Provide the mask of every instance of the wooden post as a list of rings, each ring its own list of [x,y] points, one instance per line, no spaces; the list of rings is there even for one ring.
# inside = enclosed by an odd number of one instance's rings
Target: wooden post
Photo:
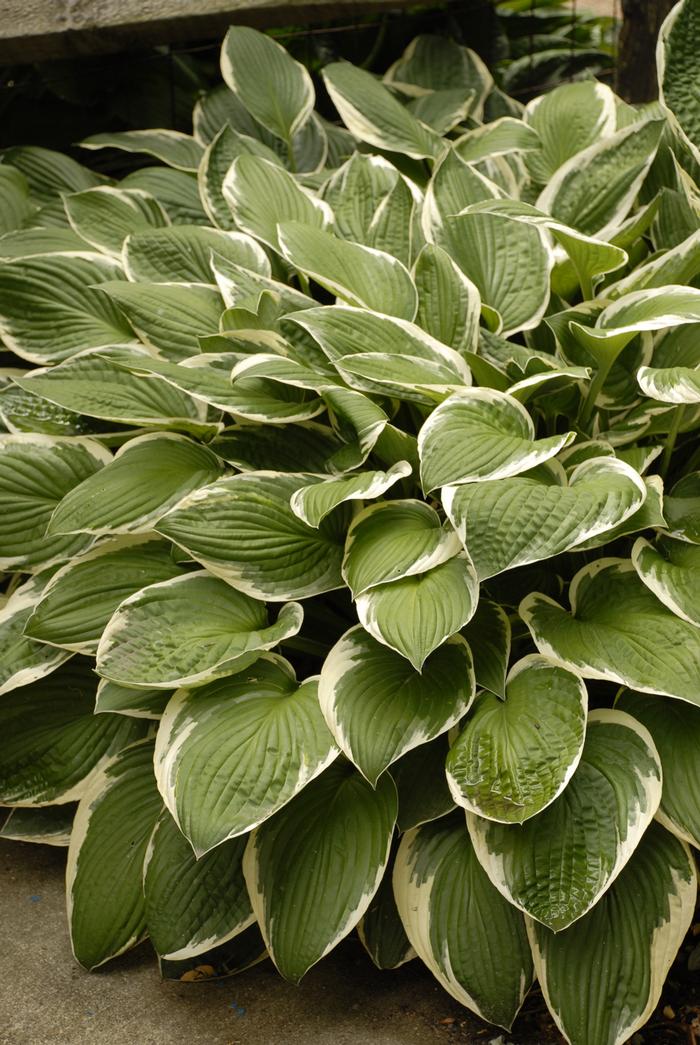
[[[662,22],[677,0],[622,0],[623,23],[620,31],[616,91],[629,103],[640,103],[650,101],[658,96],[655,55],[657,39]]]

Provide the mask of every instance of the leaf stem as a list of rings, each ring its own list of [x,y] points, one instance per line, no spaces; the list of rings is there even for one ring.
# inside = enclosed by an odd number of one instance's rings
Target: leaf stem
[[[665,480],[670,464],[678,434],[679,434],[685,411],[685,405],[679,405],[675,411],[668,434],[660,466],[660,475]]]
[[[610,371],[615,357],[611,357],[602,361],[591,382],[579,417],[579,424],[582,429],[587,429],[589,425],[596,402]]]

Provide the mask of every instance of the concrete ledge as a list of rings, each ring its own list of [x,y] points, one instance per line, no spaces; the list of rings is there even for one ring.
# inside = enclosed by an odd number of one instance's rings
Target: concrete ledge
[[[280,25],[302,25],[349,19],[371,11],[410,6],[410,0],[232,0],[0,0],[0,63],[21,63],[47,59],[70,58],[103,52],[124,50],[156,43],[183,43],[222,35],[228,25],[235,23],[260,27]]]

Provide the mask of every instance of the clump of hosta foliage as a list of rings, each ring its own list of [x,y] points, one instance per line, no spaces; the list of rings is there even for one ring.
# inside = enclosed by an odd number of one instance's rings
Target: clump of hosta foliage
[[[325,67],[322,81],[344,127],[317,114],[311,76],[268,37],[234,27],[222,46],[223,85],[197,103],[193,136],[160,129],[99,135],[82,144],[152,157],[116,185],[67,157],[35,147],[7,149],[1,166],[0,325],[6,351],[0,396],[0,566],[7,576],[0,620],[0,802],[12,808],[3,836],[68,844],[68,914],[76,959],[92,969],[149,935],[167,976],[232,972],[266,955],[294,982],[355,928],[377,966],[391,969],[418,954],[450,994],[488,1020],[509,1028],[536,976],[555,1020],[573,1045],[618,1045],[648,1019],[693,914],[697,878],[689,844],[700,843],[700,290],[692,286],[700,274],[700,0],[685,0],[669,15],[660,45],[661,104],[633,110],[597,81],[566,84],[522,108],[498,90],[476,54],[443,38],[419,37],[381,79],[343,62]]]

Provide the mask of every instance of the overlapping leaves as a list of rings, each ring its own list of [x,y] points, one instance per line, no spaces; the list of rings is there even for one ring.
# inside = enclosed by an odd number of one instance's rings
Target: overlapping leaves
[[[478,1014],[509,1029],[536,973],[555,1019],[571,1045],[622,1044],[648,1017],[693,911],[696,883],[688,848],[700,839],[698,708],[700,701],[700,448],[698,105],[690,91],[700,54],[699,0],[682,0],[665,24],[660,45],[661,106],[633,109],[593,79],[564,85],[522,107],[502,93],[477,55],[450,40],[419,36],[381,78],[345,62],[326,65],[321,78],[344,127],[318,115],[311,73],[269,36],[234,26],[222,45],[223,83],[196,103],[193,135],[161,129],[94,134],[84,148],[125,150],[149,161],[115,184],[50,149],[10,149],[4,157],[0,225],[0,332],[6,352],[0,372],[0,570],[2,802],[14,808],[2,837],[68,845],[68,904],[74,954],[91,969],[149,935],[169,976],[193,960],[228,973],[268,954],[287,979],[297,980],[355,927],[376,965],[393,968],[417,954],[447,991]]]

